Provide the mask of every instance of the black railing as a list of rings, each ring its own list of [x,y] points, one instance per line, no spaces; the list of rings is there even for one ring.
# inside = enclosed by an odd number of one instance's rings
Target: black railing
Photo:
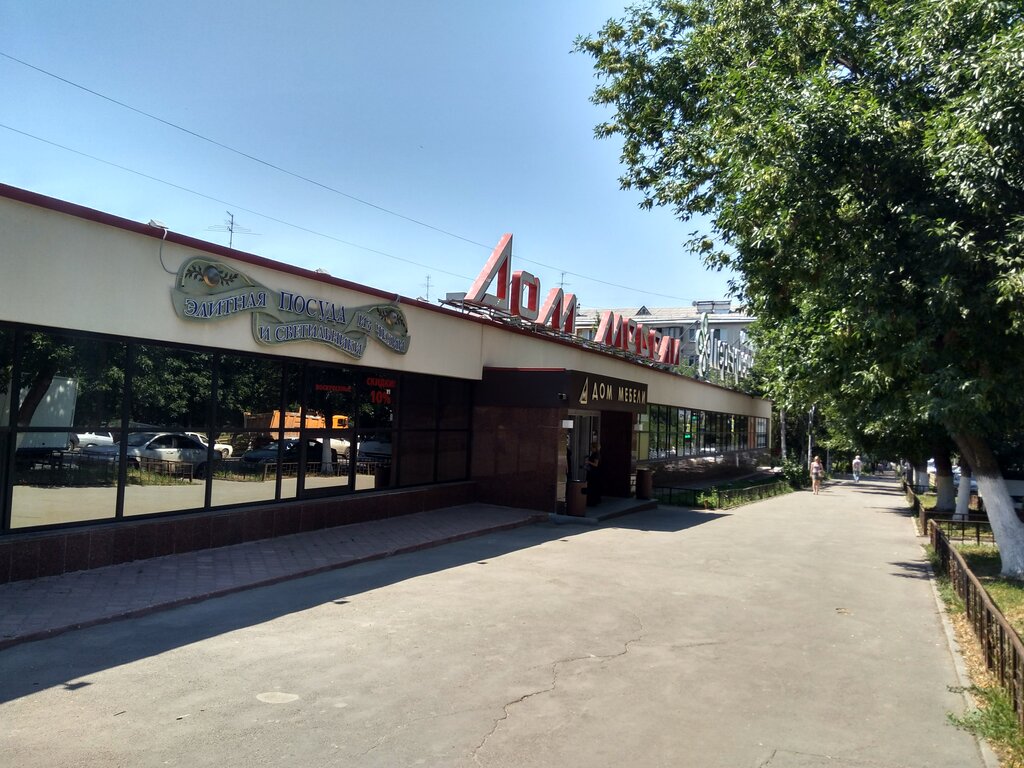
[[[930,517],[929,519],[933,525],[939,528],[948,540],[960,543],[973,543],[977,545],[987,544],[994,545],[995,541],[991,523],[986,519],[967,519]]]
[[[721,508],[730,508],[790,492],[792,490],[787,481],[775,481],[775,482],[741,488],[711,487],[701,489],[655,486],[653,495],[659,503],[668,505],[714,509]]]
[[[977,577],[972,573],[961,554],[953,547],[938,521],[932,520],[929,526],[930,539],[937,556],[941,573],[947,575],[955,592],[964,602],[966,615],[981,646],[986,665],[1009,695],[1017,718],[1018,726],[1024,729],[1024,646],[1018,634],[995,605]],[[964,522],[965,526],[975,525],[980,529],[984,524]]]

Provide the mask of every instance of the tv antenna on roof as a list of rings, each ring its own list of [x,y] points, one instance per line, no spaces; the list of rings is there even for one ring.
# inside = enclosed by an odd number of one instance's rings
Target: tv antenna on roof
[[[229,233],[229,248],[233,248],[233,237],[235,233],[242,234],[260,234],[254,233],[248,228],[238,226],[235,220],[234,214],[227,210],[228,217],[222,225],[218,225],[207,227],[208,231],[218,231],[223,232],[225,231]]]

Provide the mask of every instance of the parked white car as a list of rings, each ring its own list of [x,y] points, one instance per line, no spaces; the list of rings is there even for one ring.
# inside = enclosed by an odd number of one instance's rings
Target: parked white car
[[[233,446],[225,443],[215,443],[214,446],[215,451],[219,453],[222,458],[230,458],[233,451]],[[195,432],[186,432],[185,434],[197,440],[205,446],[210,443],[206,434]]]
[[[83,448],[101,445],[112,445],[116,442],[111,432],[107,431],[101,431],[97,432],[89,431],[84,432],[74,433],[69,433],[69,448],[74,449]]]

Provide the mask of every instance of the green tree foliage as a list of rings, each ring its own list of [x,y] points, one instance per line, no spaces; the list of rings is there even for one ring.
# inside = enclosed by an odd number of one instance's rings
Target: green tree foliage
[[[645,206],[671,206],[681,218],[707,216],[713,233],[690,244],[712,265],[730,265],[742,275],[742,297],[760,321],[759,354],[773,357],[764,383],[783,406],[795,407],[818,402],[880,430],[888,407],[918,431],[938,424],[954,439],[977,473],[1004,555],[1004,573],[1024,576],[1024,529],[1013,515],[991,443],[1022,425],[1024,351],[1024,5],[996,0],[826,1],[787,3],[762,0],[654,0],[608,22],[598,34],[577,40],[577,48],[593,56],[600,82],[592,99],[614,112],[596,135],[622,137],[623,186],[641,191]]]

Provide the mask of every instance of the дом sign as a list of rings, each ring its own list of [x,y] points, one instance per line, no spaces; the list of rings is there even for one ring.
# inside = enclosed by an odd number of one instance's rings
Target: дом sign
[[[508,312],[512,315],[571,335],[575,333],[576,298],[574,294],[565,294],[561,288],[552,289],[541,306],[539,302],[540,292],[540,280],[527,271],[511,271],[512,234],[504,234],[467,293],[447,293],[448,300],[494,308]],[[496,281],[495,294],[486,292]]]
[[[577,301],[575,294],[565,294],[561,288],[552,288],[542,304],[540,300],[541,285],[537,277],[527,271],[512,271],[512,234],[504,234],[467,294],[449,293],[446,299],[502,310],[542,327],[546,327],[574,336]],[[679,365],[680,340],[662,336],[660,331],[645,328],[642,324],[607,310],[602,316],[595,341],[667,365]],[[493,284],[496,293],[487,293]]]

